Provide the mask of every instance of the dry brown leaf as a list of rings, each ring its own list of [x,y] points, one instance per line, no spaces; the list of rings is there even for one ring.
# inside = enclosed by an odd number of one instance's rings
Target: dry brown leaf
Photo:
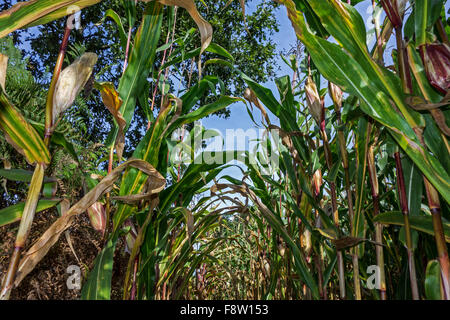
[[[450,128],[447,126],[445,116],[443,112],[439,109],[432,109],[434,110],[430,110],[430,112],[436,123],[440,129],[446,136],[450,136]]]
[[[84,212],[98,200],[105,192],[112,187],[114,183],[121,175],[123,171],[129,167],[133,167],[140,170],[148,176],[148,179],[155,179],[160,183],[159,189],[164,188],[165,184],[165,180],[157,170],[146,161],[135,159],[131,159],[116,168],[101,181],[79,201],[69,209],[67,213],[55,221],[37,241],[23,256],[21,261],[20,261],[15,282],[15,286],[19,285],[26,275],[32,271],[39,261],[47,254],[50,249],[58,240],[61,234],[70,227],[75,216]]]
[[[412,108],[419,111],[436,109],[442,107],[442,106],[446,106],[450,104],[450,98],[446,97],[439,103],[433,103],[428,101],[421,97],[414,96],[410,96],[406,98],[406,103]]]
[[[302,162],[299,154],[297,150],[294,146],[292,139],[288,132],[287,132],[283,130],[279,127],[275,125],[269,125],[269,129],[272,130],[277,130],[280,137],[281,137],[283,145],[285,145],[288,149],[291,154],[291,155],[295,160],[298,163]]]
[[[64,232],[66,240],[68,244],[78,263],[81,265],[81,261],[76,253],[75,249],[74,249],[72,241],[70,236],[70,232],[71,231],[67,230]],[[61,214],[62,216],[66,214],[70,208],[70,201],[67,199],[63,199],[60,204],[61,210]]]
[[[202,44],[201,49],[202,54],[210,44],[212,39],[213,30],[211,24],[204,19],[199,13],[195,4],[193,0],[158,0],[161,4],[172,6],[178,6],[183,8],[187,10],[190,15],[197,25],[199,29],[201,36],[201,40]]]
[[[148,200],[152,198],[156,194],[160,192],[164,189],[165,184],[165,179],[161,176],[160,178],[148,179],[144,190],[148,190],[140,194],[136,194],[125,196],[118,196],[112,197],[112,199],[126,203],[132,205],[137,203],[143,200]]]
[[[369,242],[374,244],[378,246],[384,246],[384,245],[374,241],[366,239],[352,237],[348,236],[350,237],[345,237],[335,240],[331,240],[335,246],[338,251],[350,248],[356,246],[361,243],[364,242]]]
[[[244,97],[248,102],[249,100],[250,105],[254,104],[261,112],[263,117],[266,121],[269,126],[270,124],[270,120],[267,113],[265,109],[261,104],[255,93],[249,88],[246,88],[244,92]]]

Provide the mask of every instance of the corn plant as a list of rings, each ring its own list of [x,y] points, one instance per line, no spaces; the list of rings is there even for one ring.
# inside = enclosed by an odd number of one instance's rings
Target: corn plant
[[[120,296],[124,299],[357,299],[450,299],[450,267],[447,244],[450,240],[449,205],[450,196],[448,120],[450,53],[443,1],[372,0],[373,7],[386,12],[384,23],[375,23],[375,47],[367,47],[367,28],[355,5],[362,1],[322,0],[276,0],[285,8],[303,50],[285,60],[294,74],[276,78],[277,94],[234,67],[232,55],[214,42],[212,26],[201,16],[193,0],[124,1],[128,17],[121,17],[110,9],[104,16],[116,24],[125,58],[118,86],[95,77],[93,87],[113,117],[112,129],[105,142],[107,169],[89,181],[89,188],[78,202],[68,205],[68,199],[49,199],[40,195],[53,180],[46,176],[46,169],[55,159],[51,147],[57,143],[72,155],[74,150],[57,129],[63,115],[90,80],[98,55],[87,52],[63,69],[71,28],[67,24],[46,99],[44,123],[31,122],[10,101],[5,84],[8,57],[0,54],[0,127],[7,141],[35,168],[24,181],[31,182],[25,202],[0,210],[0,225],[21,221],[0,296],[4,300],[20,284],[69,228],[77,215],[87,212],[93,227],[103,235],[102,248],[85,278],[81,293],[81,299],[111,299],[114,256],[119,240],[127,242],[128,260]],[[259,112],[268,141],[259,141],[256,159],[246,150],[207,152],[189,141],[199,142],[208,130],[195,122],[237,102],[246,103],[251,120]],[[25,1],[0,14],[0,38],[19,29],[43,24],[66,16],[68,6],[89,7],[102,1]],[[177,10],[186,10],[197,24],[201,43],[193,52],[175,47]],[[184,60],[197,60],[198,83],[189,82],[181,97],[167,90],[171,68]],[[223,63],[248,86],[242,98],[224,95],[221,78],[202,72],[211,64]],[[63,214],[28,248],[24,248],[35,213],[59,205]],[[145,135],[129,157],[124,155],[126,136],[138,104],[148,120]],[[223,169],[238,165],[243,177],[223,175]],[[175,153],[187,154],[195,160],[187,164],[170,157]],[[1,177],[20,179],[18,170],[3,169]],[[140,4],[145,10],[137,26],[136,8]],[[203,52],[218,56],[202,64]],[[163,23],[168,23],[165,44],[161,32]],[[391,37],[396,44],[392,53],[387,50]],[[164,52],[162,61],[156,61],[157,52]],[[207,157],[223,161],[195,161]],[[404,283],[409,283],[405,291],[396,290]],[[278,158],[278,165],[264,160]],[[206,95],[212,103],[200,103]],[[393,66],[385,57],[391,53]],[[240,1],[245,15],[245,3]],[[194,126],[192,133],[185,129]]]

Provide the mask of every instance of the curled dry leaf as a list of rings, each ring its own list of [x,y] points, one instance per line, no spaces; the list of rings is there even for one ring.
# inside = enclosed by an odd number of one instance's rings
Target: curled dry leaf
[[[66,240],[68,244],[78,263],[81,265],[81,261],[76,253],[76,252],[73,245],[72,240],[70,236],[70,231],[68,230],[67,229],[64,233]],[[62,216],[66,214],[69,211],[70,207],[70,201],[67,199],[65,199],[61,201],[60,206],[61,210],[61,214]]]
[[[113,84],[108,82],[102,83],[96,83],[95,86],[100,92],[102,97],[102,100],[104,104],[113,116],[118,125],[119,131],[115,142],[115,146],[117,155],[119,162],[122,158],[125,143],[125,139],[124,130],[126,126],[126,121],[123,117],[120,111],[119,111],[121,107],[123,102]]]
[[[253,103],[260,111],[261,111],[262,115],[266,121],[269,126],[270,124],[270,120],[267,113],[265,109],[261,104],[255,93],[249,88],[246,88],[244,92],[244,97],[250,104],[251,107]]]
[[[301,163],[301,159],[299,154],[296,148],[295,148],[290,134],[279,127],[275,125],[269,125],[269,130],[277,130],[278,133],[282,140],[283,145],[288,149],[291,155],[295,160],[297,163]]]
[[[46,231],[24,255],[18,266],[18,270],[15,282],[15,287],[19,284],[29,272],[31,272],[37,264],[47,253],[50,249],[58,240],[61,234],[71,226],[75,216],[84,212],[98,200],[106,191],[112,187],[114,183],[121,175],[123,171],[129,167],[133,167],[140,170],[147,175],[150,180],[155,179],[159,184],[158,189],[164,188],[165,184],[165,180],[157,170],[146,161],[135,159],[125,162],[116,168],[101,181],[79,201],[64,215],[54,222]]]
[[[92,74],[93,68],[97,61],[97,55],[94,53],[87,52],[77,59],[69,66],[62,71],[56,85],[53,100],[53,117],[52,121],[54,124],[61,114],[74,103],[76,97],[84,87]]]
[[[415,96],[410,96],[406,98],[406,102],[409,106],[415,110],[419,111],[430,110],[436,109],[450,104],[450,102],[448,98],[444,98],[441,102],[437,103],[433,103],[428,101],[421,97]]]
[[[201,40],[202,44],[201,49],[202,54],[210,44],[212,39],[213,30],[211,24],[204,19],[199,13],[193,0],[158,0],[161,4],[172,6],[178,6],[183,8],[187,10],[190,15],[197,25],[199,29],[201,36]]]
[[[371,240],[353,237],[347,236],[349,237],[344,237],[339,239],[331,240],[335,246],[337,250],[342,250],[350,248],[355,246],[363,242],[369,242],[374,244],[378,246],[385,246],[382,244]]]
[[[154,168],[155,175],[153,175],[152,179],[147,179],[141,194],[136,194],[125,196],[118,196],[112,197],[112,199],[126,203],[132,205],[134,205],[143,200],[148,200],[152,198],[156,194],[160,192],[164,189],[165,185],[165,180]]]
[[[449,105],[450,103],[449,94],[450,90],[444,98],[443,98],[441,102],[437,103],[433,103],[421,97],[415,96],[410,96],[406,98],[406,101],[409,106],[415,110],[421,111],[426,110],[430,112],[439,128],[445,135],[450,136],[450,129],[447,125],[444,113],[438,108]]]

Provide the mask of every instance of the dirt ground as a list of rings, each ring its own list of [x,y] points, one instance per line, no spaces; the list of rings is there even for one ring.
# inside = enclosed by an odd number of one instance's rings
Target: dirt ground
[[[18,287],[13,289],[10,298],[17,300],[71,300],[80,298],[81,290],[69,290],[66,283],[70,274],[66,272],[69,265],[78,265],[83,272],[83,282],[87,273],[85,272],[93,268],[94,259],[101,250],[101,235],[92,228],[86,213],[76,217],[74,225],[69,229],[70,237],[74,250],[80,260],[81,266],[70,247],[64,233],[44,258],[28,276],[22,281]],[[18,222],[11,225],[0,227],[0,278],[2,279],[7,269],[19,223]],[[112,285],[112,299],[120,299],[122,294],[122,283],[128,260],[128,254],[124,254],[124,241],[119,240],[114,262]],[[36,214],[28,240],[26,248],[30,247],[58,217],[57,210],[52,209]]]

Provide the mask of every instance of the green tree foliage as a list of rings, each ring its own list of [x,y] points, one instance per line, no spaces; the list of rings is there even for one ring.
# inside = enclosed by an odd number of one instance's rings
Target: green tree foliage
[[[274,76],[274,59],[277,53],[272,39],[278,28],[274,9],[279,6],[273,1],[248,1],[247,4],[255,5],[255,11],[247,15],[245,23],[239,1],[234,1],[225,8],[229,0],[205,0],[206,5],[199,4],[199,11],[214,28],[213,42],[225,48],[235,59],[236,66],[245,72],[251,73],[256,81],[265,82]],[[70,42],[86,51],[95,52],[100,56],[95,71],[102,81],[110,81],[116,84],[121,75],[125,53],[121,46],[117,25],[110,19],[102,20],[106,11],[111,8],[121,16],[125,31],[128,31],[127,11],[121,0],[109,0],[84,9],[81,15],[82,30],[73,30]],[[24,47],[24,52],[29,58],[29,68],[37,79],[48,83],[50,79],[48,75],[56,60],[66,19],[59,20],[31,29],[16,36],[16,45],[22,41],[30,45]],[[96,93],[87,103],[90,110],[80,114],[86,120],[88,137],[93,140],[103,140],[110,130],[111,116],[104,106]],[[244,87],[243,81],[236,78],[230,68],[217,64],[208,66],[204,74],[216,75],[224,82],[225,94],[242,95]],[[130,153],[141,139],[146,125],[146,117],[138,105],[127,139],[126,150]],[[196,62],[190,76],[191,61],[185,63],[176,65],[179,73],[184,69],[183,74],[173,74],[174,78],[170,77],[168,82],[172,87],[172,92],[179,89],[178,78],[182,83],[182,89],[186,88],[189,83],[193,84],[198,80],[196,72]],[[178,10],[174,39],[183,38],[188,31],[196,26],[185,10]],[[197,48],[199,44],[197,32],[183,44],[185,52]],[[134,33],[142,16],[143,4],[138,3],[136,14],[136,22],[133,26]],[[160,45],[164,45],[169,25],[163,24]],[[164,53],[160,51],[155,61],[155,74],[159,68]],[[220,116],[228,117],[230,113],[228,109],[216,113]],[[160,107],[160,97],[159,92],[154,106]],[[215,55],[207,54],[201,58],[205,61]],[[211,102],[203,99],[201,103]],[[178,45],[173,45],[175,50]]]

